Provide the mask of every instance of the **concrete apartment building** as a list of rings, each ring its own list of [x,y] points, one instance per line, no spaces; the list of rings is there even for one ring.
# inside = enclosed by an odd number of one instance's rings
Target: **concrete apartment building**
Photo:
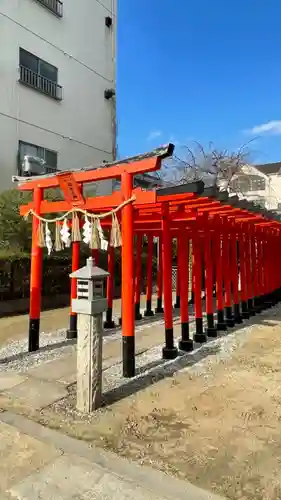
[[[115,60],[116,10],[117,0],[0,0],[0,171],[1,175],[0,190],[11,188],[13,175],[22,175],[27,156],[40,158],[45,164],[46,171],[77,169],[110,161],[115,160],[116,145]]]

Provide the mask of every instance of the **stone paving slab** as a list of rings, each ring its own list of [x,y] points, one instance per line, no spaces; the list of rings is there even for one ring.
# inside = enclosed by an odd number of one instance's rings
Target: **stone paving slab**
[[[36,378],[48,381],[63,380],[67,379],[71,375],[76,372],[76,352],[66,355],[62,358],[47,362],[35,367],[28,370],[28,374]]]
[[[24,382],[27,378],[27,377],[18,374],[14,372],[2,372],[4,373],[0,373],[0,392],[8,390]]]
[[[82,458],[71,455],[64,455],[39,471],[30,475],[18,484],[12,487],[9,491],[13,497],[19,500],[30,500],[45,499],[51,500],[80,499],[84,498],[84,494],[91,490],[95,489],[96,483],[98,483],[104,472],[101,468],[95,467],[88,461]]]
[[[13,483],[8,490],[16,500],[64,500],[112,500],[128,500],[133,498],[137,500],[221,500],[223,498],[197,487],[186,481],[179,480],[153,469],[135,464],[110,452],[99,449],[64,435],[57,431],[47,428],[24,417],[8,412],[3,412],[0,416],[0,421],[16,427],[22,435],[28,434],[32,436],[34,441],[41,440],[47,447],[54,447],[64,453],[63,457],[54,456],[52,462],[48,460],[49,465],[38,466],[38,472],[33,471],[32,476]],[[78,493],[75,481],[77,477],[77,483],[81,489]],[[72,490],[68,488],[69,483],[74,483]],[[62,490],[57,490],[57,484],[62,485]]]
[[[127,481],[111,474],[105,474],[98,483],[93,490],[87,492],[81,499],[86,500],[110,500],[114,499],[123,500],[163,500],[162,496],[155,494],[155,492],[150,491],[135,484]]]
[[[49,405],[63,398],[67,395],[67,390],[63,385],[56,382],[49,382],[30,377],[29,379],[18,385],[4,392],[9,397],[16,401],[19,405],[34,409],[40,409]]]
[[[15,428],[0,421],[0,500],[6,491],[15,483],[20,481],[39,468],[44,466],[60,456],[61,452],[54,446],[33,438],[20,432]]]

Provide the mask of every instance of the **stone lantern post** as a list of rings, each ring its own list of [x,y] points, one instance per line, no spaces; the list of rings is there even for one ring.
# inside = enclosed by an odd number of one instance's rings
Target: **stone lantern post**
[[[106,287],[106,279],[109,273],[95,266],[94,258],[91,257],[87,259],[86,266],[72,273],[69,277],[77,279],[77,298],[72,300],[72,308],[73,312],[77,313],[77,410],[88,413],[100,407],[101,403],[102,389],[102,354],[103,312],[107,310]]]

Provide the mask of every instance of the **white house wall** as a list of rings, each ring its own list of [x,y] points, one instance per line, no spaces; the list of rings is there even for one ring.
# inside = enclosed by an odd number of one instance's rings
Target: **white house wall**
[[[268,190],[268,198],[270,201],[272,210],[273,209],[277,209],[278,207],[278,202],[280,205],[281,201],[281,176],[276,174],[274,175],[270,175],[269,177]]]
[[[47,148],[58,152],[58,169],[75,169],[100,164],[103,160],[112,161],[115,142],[115,131],[113,126],[114,110],[114,102],[104,98],[104,89],[115,88],[115,20],[113,16],[113,28],[105,27],[105,17],[111,14],[115,6],[111,0],[103,0],[103,5],[94,0],[64,0],[62,19],[58,18],[34,0],[1,0],[0,5],[0,155],[1,189],[11,187],[11,176],[17,173],[17,156],[19,140]],[[19,47],[28,51],[58,68],[58,84],[63,87],[63,101],[57,101],[19,83]]]
[[[278,203],[281,203],[281,176],[274,174],[270,175],[266,175],[259,171],[255,166],[250,165],[246,165],[242,167],[243,173],[247,175],[257,175],[265,180],[265,190],[250,191],[241,193],[238,194],[240,198],[246,198],[248,201],[265,200],[265,207],[270,210],[276,210],[278,207]]]

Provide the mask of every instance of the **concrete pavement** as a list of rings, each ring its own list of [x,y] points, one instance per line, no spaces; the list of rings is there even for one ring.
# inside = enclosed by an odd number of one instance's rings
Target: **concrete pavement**
[[[171,500],[219,500],[219,497],[196,487],[185,481],[180,481],[155,470],[145,467],[141,467],[111,453],[96,449],[85,443],[63,435],[58,432],[44,427],[24,417],[8,412],[2,412],[0,418],[0,500],[10,499],[25,500],[107,500],[111,499],[122,500]]]

